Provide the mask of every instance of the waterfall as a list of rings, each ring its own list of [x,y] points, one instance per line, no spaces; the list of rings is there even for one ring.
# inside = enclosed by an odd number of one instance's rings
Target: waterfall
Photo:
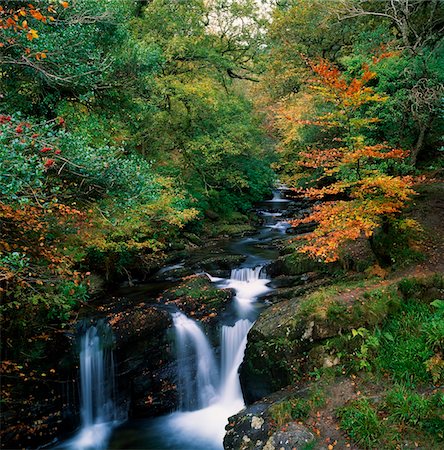
[[[239,367],[242,362],[247,342],[247,335],[253,323],[245,319],[241,319],[236,322],[234,326],[223,326],[221,344],[222,349],[221,354],[221,375],[222,382],[220,399],[226,403],[243,401],[243,397],[238,374]]]
[[[102,450],[106,449],[109,437],[117,418],[116,409],[114,401],[115,393],[115,386],[114,365],[112,349],[113,337],[111,329],[106,323],[100,322],[93,326],[89,327],[80,339],[80,395],[81,427],[76,436],[67,443],[67,448],[74,450]]]
[[[238,371],[243,359],[247,341],[247,335],[253,323],[250,319],[254,301],[261,295],[271,290],[265,285],[269,282],[262,266],[251,268],[240,268],[232,270],[230,279],[208,277],[220,286],[233,288],[236,293],[234,301],[237,319],[232,326],[225,325],[221,327],[221,353],[220,363],[216,364],[215,352],[197,322],[178,312],[172,314],[176,337],[177,349],[177,374],[180,405],[180,410],[166,417],[162,423],[168,435],[169,448],[222,450],[226,424],[229,417],[241,410],[244,406]]]
[[[283,199],[282,197],[281,190],[279,189],[273,191],[273,198],[269,201],[274,202],[289,202],[289,200],[287,199]]]
[[[108,325],[101,324],[96,326],[91,326],[81,338],[80,363],[81,403],[81,409],[82,427],[89,427],[97,423],[109,422],[115,420],[116,416],[113,398],[115,389],[114,386],[114,367],[112,350],[106,347],[112,339],[112,332]]]
[[[216,397],[217,383],[217,368],[212,349],[205,335],[196,322],[186,317],[184,314],[178,312],[173,314],[173,322],[176,330],[177,352],[178,378],[178,384],[180,400],[180,410],[185,411],[203,408],[209,406]]]
[[[267,277],[262,272],[263,266],[258,266],[254,268],[242,268],[232,269],[230,278],[233,280],[245,282],[249,282],[261,279],[265,279]]]
[[[177,346],[178,386],[180,402],[180,411],[174,413],[166,418],[164,424],[169,434],[166,440],[170,442],[168,448],[180,448],[193,449],[222,450],[222,444],[228,417],[238,412],[244,405],[243,397],[239,380],[238,369],[242,361],[247,341],[247,335],[252,323],[245,319],[240,319],[232,326],[223,326],[221,330],[221,360],[220,365],[216,365],[216,358],[207,338],[196,322],[181,313],[173,313],[173,319],[176,335]]]

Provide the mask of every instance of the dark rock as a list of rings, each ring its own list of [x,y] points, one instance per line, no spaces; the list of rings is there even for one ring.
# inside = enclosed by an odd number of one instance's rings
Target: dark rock
[[[200,246],[202,245],[202,239],[195,234],[193,233],[184,232],[186,233],[183,233],[184,237],[190,242],[195,245]]]
[[[281,275],[296,276],[309,272],[325,270],[326,265],[311,258],[301,253],[293,251],[291,253],[278,258],[272,263],[267,266],[267,273],[272,277],[277,277]]]
[[[213,273],[217,270],[230,270],[237,267],[246,260],[246,256],[242,255],[228,254],[223,254],[219,255],[212,255],[208,257],[202,259],[192,264],[192,268],[196,270],[200,270]]]
[[[286,231],[287,234],[298,235],[300,235],[313,232],[316,229],[317,225],[314,221],[309,223],[302,223],[294,227],[288,228]]]
[[[116,342],[115,356],[117,361],[117,382],[120,392],[130,399],[130,415],[134,417],[159,415],[173,410],[176,399],[176,392],[174,386],[174,371],[167,372],[165,369],[174,359],[171,349],[171,338],[170,334],[171,320],[170,314],[156,306],[141,303],[130,309],[126,309],[113,315],[109,320],[115,336]]]

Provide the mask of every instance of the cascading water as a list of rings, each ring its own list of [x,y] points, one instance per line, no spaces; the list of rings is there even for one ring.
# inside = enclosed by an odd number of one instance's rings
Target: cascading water
[[[240,268],[232,270],[230,279],[225,283],[225,287],[232,288],[236,291],[235,301],[236,303],[239,317],[243,317],[251,311],[253,304],[258,297],[270,291],[270,288],[266,285],[271,281],[267,278],[262,266],[258,266],[254,268]]]
[[[178,389],[180,397],[180,410],[185,411],[203,408],[209,406],[216,397],[216,393],[218,381],[217,368],[212,348],[210,346],[206,337],[196,322],[186,317],[183,313],[178,312],[173,314],[173,321],[176,332],[177,350],[178,380]]]
[[[67,448],[78,450],[101,450],[107,448],[107,444],[111,431],[117,420],[117,414],[114,399],[115,388],[114,365],[112,349],[113,336],[110,328],[106,323],[100,322],[95,326],[89,327],[80,339],[80,390],[81,412],[81,428],[75,437],[66,444]]]
[[[263,267],[279,255],[274,241],[283,240],[288,223],[284,220],[288,216],[287,209],[292,204],[276,190],[272,200],[261,202],[259,214],[263,217],[264,224],[255,235],[242,238],[229,243],[226,250],[246,257],[242,267],[232,270],[230,278],[218,278],[207,274],[210,280],[222,288],[231,288],[236,290],[232,308],[228,308],[225,315],[227,323],[220,328],[220,361],[215,357],[216,353],[198,323],[181,313],[173,313],[173,320],[176,336],[177,362],[177,388],[179,392],[179,404],[180,410],[168,415],[144,421],[131,420],[124,425],[114,429],[111,439],[95,436],[94,445],[79,445],[82,439],[78,438],[67,448],[72,449],[96,449],[105,448],[105,442],[110,449],[126,448],[160,450],[222,450],[227,419],[238,412],[245,406],[240,384],[238,371],[243,359],[246,346],[248,333],[258,313],[255,303],[258,298],[271,290],[268,286],[269,281]],[[100,423],[92,412],[88,417],[93,418],[82,421],[94,424],[89,429]],[[159,274],[184,267],[182,263],[162,269]],[[112,426],[105,424],[108,434]],[[107,368],[102,373],[109,373]],[[82,430],[89,428],[82,425]],[[103,444],[97,445],[98,440]]]
[[[239,367],[242,362],[247,342],[247,335],[253,323],[246,319],[241,319],[236,322],[234,326],[222,326],[221,353],[221,378],[223,382],[221,386],[221,400],[227,403],[235,403],[243,402],[243,399],[238,372]]]
[[[173,314],[173,321],[176,335],[177,349],[178,383],[180,402],[180,411],[172,414],[166,418],[162,428],[171,430],[171,436],[163,441],[169,441],[164,448],[199,449],[222,449],[227,419],[245,406],[240,384],[238,370],[243,358],[247,342],[247,333],[254,323],[245,317],[251,316],[252,306],[257,297],[271,290],[265,285],[269,282],[261,266],[253,268],[241,268],[232,270],[230,279],[211,278],[213,281],[219,283],[221,287],[230,287],[235,290],[236,320],[233,326],[224,325],[221,329],[221,360],[219,366],[215,363],[214,352],[202,330],[195,321],[178,312]]]

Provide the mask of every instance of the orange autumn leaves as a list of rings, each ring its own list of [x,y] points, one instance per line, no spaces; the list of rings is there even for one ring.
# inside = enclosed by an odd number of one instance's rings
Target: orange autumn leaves
[[[54,5],[50,3],[45,6],[37,6],[30,3],[24,5],[19,8],[15,8],[4,6],[0,6],[0,48],[11,47],[17,45],[17,40],[20,36],[24,35],[29,42],[39,38],[39,32],[32,26],[32,22],[50,23],[56,20],[54,15],[57,11]],[[34,55],[37,60],[45,59],[47,56],[45,51],[38,52]],[[69,7],[68,1],[60,1],[59,4],[65,9]],[[25,54],[30,55],[32,50],[25,48]]]
[[[389,175],[384,170],[388,160],[401,161],[408,156],[409,152],[402,149],[392,148],[386,143],[369,142],[365,132],[381,120],[377,117],[369,117],[362,113],[362,107],[372,103],[384,102],[388,98],[377,93],[367,83],[378,75],[367,65],[363,65],[360,77],[349,79],[336,67],[324,60],[314,61],[303,58],[314,79],[310,79],[309,88],[314,98],[324,106],[322,114],[310,114],[314,117],[295,117],[290,113],[285,115],[285,109],[280,111],[280,117],[285,116],[296,128],[307,127],[318,129],[318,134],[323,138],[299,152],[296,165],[314,180],[314,186],[299,190],[309,197],[323,202],[316,205],[306,218],[293,221],[294,226],[304,223],[317,222],[317,227],[314,231],[303,236],[304,243],[299,250],[327,262],[337,261],[345,242],[363,237],[371,237],[383,220],[393,218],[402,210],[406,203],[414,194],[412,177]],[[389,52],[373,61],[375,65],[383,58],[390,57]]]

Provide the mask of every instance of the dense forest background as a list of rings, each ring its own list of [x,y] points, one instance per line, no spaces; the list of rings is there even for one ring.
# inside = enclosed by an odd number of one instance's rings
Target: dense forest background
[[[7,371],[14,372],[41,357],[48,329],[64,327],[93,296],[98,285],[140,277],[160,267],[171,251],[180,249],[195,235],[214,237],[242,228],[254,203],[270,195],[277,178],[298,194],[316,201],[311,214],[294,222],[293,226],[316,223],[318,227],[291,245],[294,252],[303,252],[317,261],[334,262],[342,259],[351,241],[368,239],[381,268],[418,255],[402,245],[421,229],[416,221],[401,214],[416,196],[417,187],[442,173],[444,94],[443,4],[439,1],[285,0],[262,2],[251,0],[86,0],[0,1],[0,293],[3,322],[2,355],[8,364]]]

